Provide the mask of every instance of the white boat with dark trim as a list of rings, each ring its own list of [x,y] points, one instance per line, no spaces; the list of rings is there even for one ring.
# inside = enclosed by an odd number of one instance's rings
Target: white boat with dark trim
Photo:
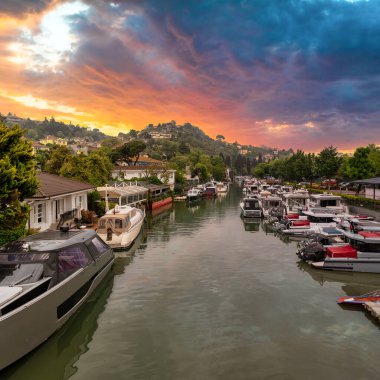
[[[299,213],[304,210],[308,210],[310,206],[310,197],[308,191],[300,189],[298,190],[294,190],[293,192],[289,192],[283,193],[282,198],[282,203],[285,209],[285,214],[290,214],[295,212]]]
[[[262,211],[258,198],[254,197],[244,197],[240,203],[241,213],[242,217],[252,217],[261,218],[262,216]]]
[[[276,211],[280,209],[282,205],[282,201],[280,197],[276,195],[272,195],[271,193],[267,192],[261,192],[259,198],[260,204],[262,209],[263,217],[267,218],[270,214],[271,214],[272,210],[277,210]]]
[[[88,298],[110,269],[114,261],[114,254],[111,248],[99,238],[93,230],[76,230],[67,232],[55,231],[47,231],[26,237],[0,247],[0,331],[2,343],[0,349],[0,370],[24,356],[45,341],[69,319]]]
[[[189,190],[186,195],[186,200],[190,202],[192,201],[196,201],[201,199],[203,191],[201,189],[197,188],[193,188]]]
[[[341,196],[329,193],[325,193],[321,194],[310,194],[310,208],[322,208],[331,210],[331,212],[340,213],[348,213],[348,209],[346,205],[345,206],[343,202]]]
[[[290,214],[285,215],[283,219],[273,224],[273,228],[284,234],[289,235],[302,236],[307,237],[311,234],[319,233],[322,228],[336,227],[336,223],[334,220],[336,214],[327,209],[312,209],[310,210],[305,210],[300,214],[296,213]]]
[[[221,194],[229,192],[228,191],[228,184],[223,182],[217,182],[216,185],[216,190],[217,194]]]
[[[376,231],[360,231],[357,233],[353,233],[349,231],[343,231],[348,244],[341,246],[328,246],[324,251],[324,256],[321,261],[311,262],[312,267],[319,269],[359,272],[380,273],[380,232]]]
[[[126,205],[120,206],[116,205],[115,208],[110,210],[103,216],[99,220],[97,232],[100,237],[109,245],[114,249],[124,249],[130,247],[139,234],[143,225],[145,214],[144,210],[139,208],[133,207]]]

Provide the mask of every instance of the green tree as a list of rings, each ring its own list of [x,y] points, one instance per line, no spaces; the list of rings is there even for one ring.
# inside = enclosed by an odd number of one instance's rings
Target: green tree
[[[370,148],[358,147],[353,156],[348,161],[347,173],[348,173],[350,179],[354,179],[355,180],[369,178],[374,176],[376,171],[374,164],[371,161],[369,157],[370,152]]]
[[[99,150],[90,153],[88,156],[82,155],[70,156],[65,162],[60,170],[59,174],[63,176],[92,184],[96,186],[100,186],[106,184],[110,179],[113,166],[111,161],[103,151]]]
[[[269,174],[269,164],[267,163],[261,163],[257,164],[253,171],[253,175],[258,178],[263,178],[264,176]]]
[[[62,167],[68,159],[69,160],[73,155],[73,151],[65,146],[56,146],[58,145],[54,146],[53,147],[51,151],[50,158],[46,163],[46,171],[53,174],[59,175],[60,171]]]
[[[380,176],[380,148],[373,144],[369,144],[371,145],[368,145],[369,151],[368,157],[375,169],[375,176]]]
[[[335,177],[339,169],[342,162],[342,158],[338,156],[336,148],[332,146],[330,146],[323,149],[317,156],[315,160],[316,164],[316,169],[319,176],[327,178],[329,180],[328,185],[328,190],[330,190],[330,180]]]
[[[22,205],[21,202],[27,197],[34,195],[37,189],[37,181],[35,169],[35,162],[31,143],[27,140],[23,138],[23,132],[19,126],[8,127],[0,123],[0,226],[0,245],[15,239],[21,236],[24,232],[29,211],[28,205]]]
[[[133,157],[135,159],[134,164],[135,166],[141,154],[146,148],[146,145],[144,141],[138,140],[134,140],[127,143],[116,149],[115,150],[115,155],[114,157],[118,160],[124,161],[125,162],[130,165],[133,161]]]

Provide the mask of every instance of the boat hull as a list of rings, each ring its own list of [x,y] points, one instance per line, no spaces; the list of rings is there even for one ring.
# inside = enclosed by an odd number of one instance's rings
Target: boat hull
[[[376,273],[380,273],[380,258],[374,259],[367,258],[357,259],[350,259],[342,258],[340,259],[326,259],[321,262],[312,262],[311,264],[314,268],[328,270],[344,271],[353,272]]]
[[[30,352],[49,338],[54,332],[62,327],[67,321],[89,297],[93,291],[103,279],[109,271],[114,261],[114,257],[111,250],[101,258],[90,265],[77,271],[60,283],[37,297],[4,315],[0,317],[0,335],[2,338],[2,344],[0,350],[0,370],[11,364]]]

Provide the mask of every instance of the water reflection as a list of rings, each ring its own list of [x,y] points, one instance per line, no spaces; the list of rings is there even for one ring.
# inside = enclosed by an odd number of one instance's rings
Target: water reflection
[[[243,218],[242,216],[242,221],[244,226],[244,230],[250,232],[256,232],[260,230],[261,220],[262,219],[254,218]]]
[[[105,309],[108,297],[111,293],[113,285],[114,275],[112,269],[107,275],[103,281],[95,290],[89,299],[69,321],[57,332],[38,348],[11,366],[1,373],[1,379],[15,379],[42,380],[40,379],[59,380],[66,379],[72,376],[77,370],[76,363],[81,355],[88,351],[88,347],[98,326],[98,318]]]

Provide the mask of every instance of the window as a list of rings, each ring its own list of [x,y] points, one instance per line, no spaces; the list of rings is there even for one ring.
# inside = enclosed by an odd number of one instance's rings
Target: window
[[[75,198],[75,208],[77,208],[81,209],[83,205],[83,196],[78,196],[76,197]]]
[[[98,237],[94,237],[91,242],[92,244],[91,251],[95,259],[99,258],[102,254],[108,250],[110,248]]]
[[[45,211],[45,205],[43,204],[38,204],[33,207],[34,219],[34,223],[36,224],[40,224],[44,222],[45,220],[44,209]]]
[[[115,224],[115,228],[118,229],[122,229],[122,220],[120,219],[115,219],[114,224]]]
[[[86,267],[89,263],[89,257],[86,250],[84,246],[80,246],[72,246],[62,249],[58,254],[59,281],[61,281],[79,269]]]

